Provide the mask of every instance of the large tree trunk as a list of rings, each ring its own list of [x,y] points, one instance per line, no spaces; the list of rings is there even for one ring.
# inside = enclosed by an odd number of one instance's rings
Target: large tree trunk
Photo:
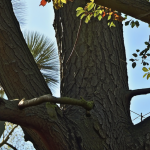
[[[70,54],[75,41],[80,19],[75,17],[75,9],[79,6],[84,6],[86,1],[76,0],[72,3],[69,3],[59,10],[55,11],[55,18],[54,27],[55,27],[61,62],[61,70],[62,74],[61,91],[62,96],[66,96],[78,99],[82,97],[88,101],[93,99],[95,106],[90,112],[91,116],[87,118],[85,109],[78,106],[64,106],[65,110],[61,110],[57,107],[55,108],[50,105],[45,103],[20,110],[17,106],[18,101],[7,101],[1,98],[0,99],[0,120],[6,120],[18,124],[22,126],[27,136],[27,140],[31,140],[37,150],[145,150],[150,148],[149,135],[149,119],[136,126],[133,126],[130,116],[130,101],[133,96],[142,93],[150,91],[150,90],[138,91],[129,91],[128,86],[128,82],[126,66],[125,50],[123,40],[123,35],[122,24],[116,21],[116,28],[109,28],[107,25],[107,19],[103,19],[100,23],[97,19],[92,19],[90,23],[86,24],[82,22],[80,33],[76,48],[77,56],[74,51],[68,63],[66,62]],[[12,11],[12,7],[10,4],[10,0],[1,0],[0,5],[0,52],[1,56],[0,63],[0,81],[10,99],[17,98],[31,98],[50,93],[50,92],[34,61],[32,56],[27,47],[24,41],[17,22]]]

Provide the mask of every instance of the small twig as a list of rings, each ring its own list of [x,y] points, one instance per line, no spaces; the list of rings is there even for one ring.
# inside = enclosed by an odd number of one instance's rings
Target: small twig
[[[79,29],[78,27],[77,37],[72,50],[70,55],[66,63],[68,63],[68,62],[70,59],[75,49],[78,39],[80,31],[81,26],[82,24],[82,20],[80,20]],[[76,52],[76,54],[77,54],[77,53]]]
[[[19,126],[17,125],[14,127],[13,128],[9,133],[5,139],[0,143],[0,147],[7,143],[7,142],[9,139],[9,137],[15,129],[16,128]]]
[[[29,107],[31,106],[35,106],[45,102],[58,103],[63,104],[67,104],[81,106],[87,110],[89,111],[89,110],[93,109],[94,105],[94,102],[92,101],[87,101],[82,98],[80,100],[72,98],[66,97],[57,98],[52,96],[49,94],[41,96],[40,97],[29,100],[27,100],[23,99],[19,102],[18,107],[23,108]]]
[[[17,150],[12,144],[8,143],[5,143],[14,150]]]

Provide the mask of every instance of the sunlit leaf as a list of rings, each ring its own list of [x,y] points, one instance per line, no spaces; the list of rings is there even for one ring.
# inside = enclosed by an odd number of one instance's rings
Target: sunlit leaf
[[[76,10],[76,11],[83,10],[83,8],[82,7],[78,7]]]
[[[150,75],[149,73],[147,76],[147,81],[149,79]]]
[[[109,15],[107,20],[110,20],[111,19],[111,15]]]
[[[88,7],[88,11],[89,11],[93,8],[95,4],[91,2],[92,3],[89,3]]]
[[[147,74],[149,73],[145,73],[143,76],[143,79]]]
[[[144,67],[141,69],[145,72],[147,72],[149,70],[145,67]]]
[[[88,15],[85,20],[85,23],[88,23],[90,19],[90,15]]]
[[[99,22],[102,18],[102,16],[100,14],[98,17]]]
[[[81,14],[85,12],[85,10],[80,10],[78,11],[77,11],[76,15],[77,17]]]
[[[66,4],[66,0],[62,0],[60,1]]]
[[[81,19],[85,16],[87,15],[85,13],[81,15],[80,19]]]

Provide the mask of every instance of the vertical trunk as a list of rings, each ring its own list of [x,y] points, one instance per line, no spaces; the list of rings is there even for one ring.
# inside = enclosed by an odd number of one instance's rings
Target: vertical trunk
[[[50,91],[34,60],[32,55],[28,49],[28,48],[24,40],[18,23],[14,15],[12,8],[11,1],[9,0],[8,1],[2,0],[0,3],[0,53],[1,57],[0,64],[0,82],[4,89],[9,99],[21,98],[25,97],[26,98],[31,98],[45,94],[50,93]]]
[[[76,127],[82,135],[80,140],[77,145],[79,149],[90,149],[94,150],[101,149],[113,149],[117,150],[122,149],[127,149],[126,137],[128,133],[127,128],[132,124],[130,116],[130,106],[129,102],[125,100],[125,95],[128,88],[128,80],[126,66],[125,48],[124,48],[122,24],[115,21],[116,27],[109,28],[107,25],[107,18],[104,18],[100,23],[97,18],[92,20],[86,25],[83,20],[78,41],[76,47],[76,52],[73,53],[68,63],[66,63],[72,50],[76,37],[80,19],[76,17],[76,8],[85,6],[85,1],[76,0],[72,3],[69,3],[59,10],[55,10],[55,18],[54,25],[59,51],[61,63],[61,95],[76,98],[82,97],[87,100],[93,100],[95,104],[94,108],[91,112],[92,118],[95,120],[88,121],[88,119],[84,117],[85,112],[81,109],[70,106],[65,108],[67,108],[65,112],[70,118],[76,118],[78,114],[81,122]],[[90,134],[91,135],[95,136],[99,135],[99,140],[92,141],[88,142]],[[85,121],[89,129],[84,129]],[[88,135],[82,133],[87,131]],[[95,141],[100,143],[96,145]],[[82,122],[81,120],[85,120]]]

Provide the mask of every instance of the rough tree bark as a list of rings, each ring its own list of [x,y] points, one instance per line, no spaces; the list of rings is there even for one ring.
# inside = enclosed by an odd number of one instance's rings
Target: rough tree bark
[[[73,3],[69,3],[59,10],[55,11],[55,19],[54,24],[61,62],[61,92],[62,96],[65,96],[78,99],[82,97],[88,101],[93,99],[95,106],[90,112],[91,116],[87,118],[85,109],[78,106],[64,106],[65,110],[61,110],[57,107],[53,107],[47,103],[22,109],[18,109],[18,100],[5,100],[0,97],[0,120],[6,120],[21,125],[27,136],[26,140],[31,140],[37,150],[146,150],[150,149],[149,131],[150,117],[137,125],[133,126],[130,116],[130,101],[132,97],[136,95],[148,93],[150,89],[136,90],[130,91],[128,87],[128,80],[126,66],[125,47],[124,49],[122,24],[116,21],[116,28],[110,28],[106,25],[108,20],[104,19],[100,22],[93,18],[89,24],[82,23],[80,34],[76,49],[68,63],[66,62],[71,52],[76,36],[79,24],[79,20],[75,15],[75,9],[79,6],[84,6],[86,1],[75,0]],[[10,99],[19,98],[24,98],[29,99],[50,93],[50,92],[35,63],[24,41],[16,19],[12,11],[11,0],[1,0],[0,3],[0,61],[0,81]]]

